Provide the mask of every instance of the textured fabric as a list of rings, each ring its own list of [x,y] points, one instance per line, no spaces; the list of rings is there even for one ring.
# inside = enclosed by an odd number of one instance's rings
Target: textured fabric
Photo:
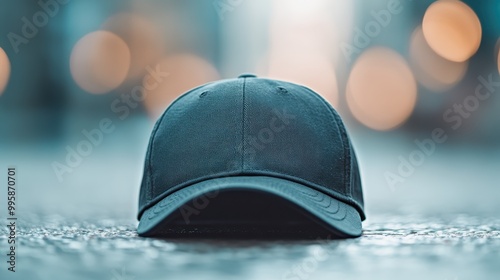
[[[201,86],[188,92],[177,99],[169,106],[157,122],[152,133],[147,153],[140,193],[138,218],[142,221],[142,214],[156,204],[186,187],[211,179],[225,177],[260,176],[272,177],[295,183],[322,193],[356,210],[360,219],[364,221],[363,200],[360,177],[355,155],[342,122],[336,111],[320,96],[307,88],[290,83],[247,76],[242,78],[220,81]]]

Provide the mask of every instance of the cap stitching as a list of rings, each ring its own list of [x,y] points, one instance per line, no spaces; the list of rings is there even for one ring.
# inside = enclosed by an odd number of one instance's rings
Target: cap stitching
[[[170,108],[181,99],[190,93],[211,83],[209,83],[197,87],[190,90],[181,95],[176,99],[169,105],[168,106],[163,113],[156,123],[150,138],[149,148],[148,150],[149,154],[148,165],[148,169],[150,173],[149,184],[150,184],[148,202],[146,203],[150,203],[152,201],[155,185],[154,177],[152,169],[152,160],[153,154],[152,152],[154,144],[154,140],[157,132],[162,122],[162,121],[167,114]]]
[[[245,133],[246,125],[246,107],[245,98],[246,82],[246,78],[243,79],[242,98],[242,146],[241,165],[242,172],[245,168],[244,164],[245,160],[245,152],[246,140],[245,142],[246,137]]]
[[[349,143],[348,143],[346,131],[343,127],[343,123],[340,118],[336,112],[327,101],[326,101],[320,96],[310,89],[304,86],[300,86],[307,90],[324,104],[332,114],[336,124],[337,128],[341,135],[341,139],[343,146],[344,153],[343,162],[344,172],[343,177],[344,181],[347,185],[347,189],[348,191],[349,197],[352,197],[351,189],[350,174],[350,153],[348,148]],[[349,168],[347,168],[346,162],[349,158]],[[349,178],[349,181],[346,179]]]
[[[334,112],[332,108],[330,108],[337,122],[337,126],[338,126],[340,131],[341,131],[342,140],[344,144],[344,171],[345,181],[347,184],[348,191],[349,197],[352,197],[352,190],[350,174],[351,165],[350,146],[349,140],[348,140],[346,131],[345,131],[343,123],[340,118],[336,112]],[[349,164],[348,166],[346,163],[347,161]],[[341,124],[343,125],[339,125],[339,123]]]
[[[152,174],[149,182],[151,186],[149,193],[150,196],[146,204],[141,207],[144,210],[141,210],[139,216],[147,209],[151,207],[150,203],[160,197],[165,198],[169,192],[167,191],[153,199],[154,179],[152,168],[152,153],[154,143],[154,139],[159,128],[166,114],[173,105],[183,97],[196,90],[209,84],[205,84],[191,90],[180,96],[169,105],[156,124],[150,139],[150,143],[148,151],[149,152],[148,171]],[[335,110],[321,97],[309,88],[302,86],[304,88],[323,103],[331,112],[336,123],[337,128],[342,136],[341,139],[344,149],[344,172],[343,176],[350,175],[350,168],[347,168],[345,163],[348,158],[350,163],[351,159],[350,151],[346,147],[345,139],[348,139],[345,128],[338,123],[343,124]],[[360,210],[360,214],[364,216],[363,211],[363,207],[354,200],[352,198],[352,191],[350,181],[348,183],[349,192],[345,198],[341,198],[339,194],[326,192],[329,195],[340,199],[354,206]],[[243,145],[242,150],[244,151],[245,147],[244,136],[244,127],[246,120],[245,116],[246,110],[245,96],[246,78],[243,81],[243,116],[244,118],[242,123],[243,127],[243,131],[242,135],[243,141]],[[187,186],[191,184],[185,182],[175,186],[168,190],[174,192],[181,188],[182,185]],[[318,186],[320,191],[324,192],[329,189],[319,185]],[[216,178],[222,174],[213,174],[209,177]],[[281,175],[294,177],[296,176],[284,173]],[[264,170],[261,171],[268,171],[277,174],[281,174],[271,170]],[[243,151],[242,160],[242,168],[244,163],[244,153]],[[316,185],[315,183],[309,182],[308,185]],[[236,174],[226,175],[227,176],[233,176]],[[298,182],[303,179],[297,178]],[[343,182],[347,182],[346,177]],[[202,181],[207,179],[197,179]]]
[[[282,172],[278,172],[271,170],[262,169],[260,170],[248,170],[242,174],[238,172],[229,173],[229,174],[223,172],[206,176],[204,176],[178,184],[159,195],[153,200],[139,209],[139,218],[148,209],[154,206],[156,204],[148,205],[153,202],[157,203],[166,197],[184,188],[203,181],[227,177],[250,176],[270,176],[293,181],[310,187],[318,191],[335,198],[341,200],[341,201],[354,207],[360,212],[360,216],[364,217],[364,211],[362,206],[347,195],[345,196],[332,191],[328,188],[310,181]],[[266,171],[268,172],[261,172]]]
[[[344,164],[345,173],[346,179],[350,180],[346,183],[348,183],[349,196],[352,197],[352,188],[351,173],[351,169],[352,163],[351,159],[350,146],[351,148],[350,142],[347,136],[347,133],[344,126],[342,121],[336,112],[334,112],[334,117],[338,120],[336,121],[342,123],[342,125],[339,125],[341,131],[344,138],[344,140],[346,144],[346,146],[344,146],[344,151],[345,161],[349,162],[349,166],[346,164]]]
[[[149,191],[148,202],[152,200],[153,194],[154,183],[154,179],[152,175],[152,156],[153,156],[152,152],[154,143],[154,139],[156,135],[156,133],[160,125],[161,121],[166,114],[163,114],[160,118],[156,123],[150,138],[150,141],[148,151],[148,157],[149,155],[148,162],[148,172],[149,178],[148,182],[149,186],[148,187]]]
[[[346,194],[344,199],[343,197],[342,199],[343,194],[337,194],[337,192],[331,190],[327,187],[321,185],[305,179],[303,179],[292,174],[287,173],[282,171],[278,172],[268,169],[262,168],[260,169],[250,170],[246,170],[245,174],[246,173],[264,171],[268,172],[272,174],[282,175],[283,177],[290,178],[294,178],[296,182],[297,181],[312,187],[319,191],[320,191],[336,198],[338,198],[348,204],[353,204],[360,209],[364,209],[354,200],[352,199],[350,195]]]

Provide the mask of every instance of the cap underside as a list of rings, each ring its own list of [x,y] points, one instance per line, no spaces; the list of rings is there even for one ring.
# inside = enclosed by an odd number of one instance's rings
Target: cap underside
[[[263,228],[274,228],[274,233],[278,232],[290,234],[304,232],[308,232],[302,219],[291,220],[288,212],[293,210],[285,207],[286,203],[293,206],[311,221],[315,222],[336,238],[358,237],[362,234],[361,218],[358,212],[354,207],[314,189],[296,182],[274,177],[262,176],[233,176],[206,180],[183,188],[167,196],[148,209],[142,214],[138,227],[138,233],[142,236],[174,237],[180,233],[193,232],[222,232],[226,235],[231,232],[262,233]],[[245,212],[255,217],[252,213],[258,213],[262,212],[258,220],[246,220],[239,223],[231,222],[231,217],[237,217],[237,213]],[[216,208],[221,208],[221,203],[227,207],[222,211],[218,212],[219,220],[205,220],[202,227],[198,217],[205,213],[217,211]],[[283,212],[264,213],[262,209],[268,204],[283,205]],[[244,200],[234,201],[236,196],[227,196],[227,192],[240,193]],[[258,192],[261,196],[250,195]],[[211,228],[218,228],[214,231],[207,230]],[[286,229],[281,231],[277,228]],[[233,201],[227,200],[231,197]]]

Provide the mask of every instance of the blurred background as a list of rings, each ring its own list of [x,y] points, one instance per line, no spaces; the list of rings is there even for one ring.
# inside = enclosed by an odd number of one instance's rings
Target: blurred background
[[[219,79],[234,78],[243,72],[305,84],[319,93],[335,107],[343,117],[353,140],[360,161],[368,219],[381,212],[435,215],[446,213],[475,213],[498,214],[500,151],[500,79],[499,75],[500,1],[419,0],[335,0],[278,0],[152,1],[43,0],[39,1],[1,1],[0,17],[0,167],[18,166],[20,211],[88,218],[91,212],[106,216],[134,219],[147,142],[155,120],[175,98],[192,87]],[[440,143],[432,138],[437,132]]]

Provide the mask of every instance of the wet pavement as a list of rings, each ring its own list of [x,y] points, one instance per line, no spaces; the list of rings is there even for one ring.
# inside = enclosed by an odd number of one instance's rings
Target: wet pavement
[[[255,240],[163,240],[138,237],[135,231],[136,221],[127,219],[117,220],[104,218],[85,222],[73,222],[60,216],[25,215],[19,222],[17,273],[8,272],[6,261],[1,261],[0,279],[109,279],[120,280],[145,279],[402,279],[499,279],[500,273],[500,219],[463,215],[452,215],[439,217],[375,214],[365,224],[364,234],[361,238],[348,240],[271,241]],[[3,226],[0,231],[1,249],[5,252],[7,229]]]

